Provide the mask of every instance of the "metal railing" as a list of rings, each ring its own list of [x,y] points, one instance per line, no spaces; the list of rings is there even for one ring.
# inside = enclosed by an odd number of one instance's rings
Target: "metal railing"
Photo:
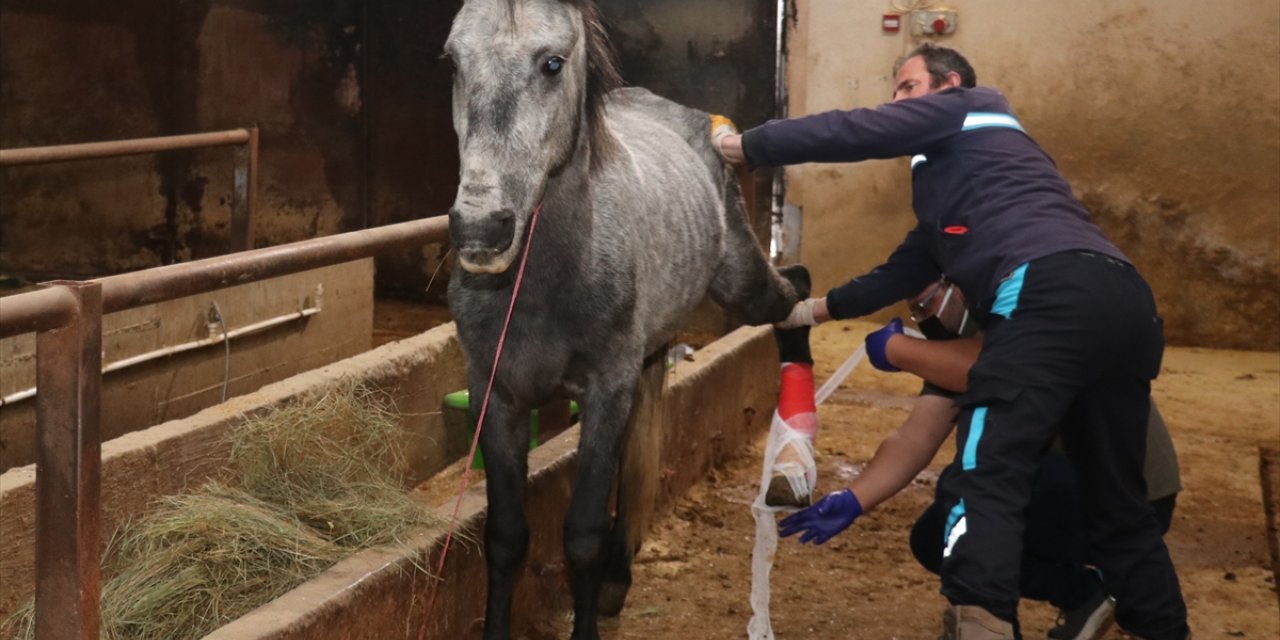
[[[0,167],[28,165],[144,154],[176,150],[228,146],[236,146],[230,231],[230,250],[237,251],[251,249],[253,245],[252,223],[256,205],[256,188],[258,173],[258,127],[172,136],[0,150]]]
[[[35,637],[39,640],[65,639],[98,640],[100,627],[100,511],[101,461],[100,414],[102,367],[102,316],[113,312],[355,260],[444,240],[448,229],[447,217],[440,216],[82,282],[58,281],[43,284],[45,288],[0,299],[0,338],[37,332],[36,568]]]

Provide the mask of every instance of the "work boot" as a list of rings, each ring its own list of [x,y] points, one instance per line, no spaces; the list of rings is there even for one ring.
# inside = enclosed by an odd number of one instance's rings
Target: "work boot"
[[[1061,610],[1055,627],[1049,630],[1046,636],[1048,640],[1099,640],[1104,636],[1114,621],[1115,601],[1100,588],[1082,605],[1071,610]]]
[[[1012,623],[1002,620],[981,607],[973,605],[956,605],[947,608],[944,612],[944,632],[937,640],[1016,640]]]
[[[765,497],[765,504],[772,507],[790,507],[803,508],[811,505],[811,493],[808,489],[805,474],[811,457],[800,450],[804,443],[790,441],[783,445],[776,457],[771,472],[771,479]],[[781,364],[793,363],[811,367],[813,363],[809,341],[809,326],[790,329],[773,329]],[[791,397],[780,397],[779,408],[780,416],[784,422],[790,422],[797,413],[808,413],[813,415],[795,417],[796,421],[807,421],[806,427],[816,430],[816,415],[811,394],[812,381],[810,368],[808,383],[803,393],[810,394],[809,398],[797,398],[793,389]],[[810,275],[804,266],[796,264],[779,268],[777,272],[791,283],[799,301],[809,297],[811,289]],[[796,487],[806,487],[803,491],[797,492]],[[783,406],[791,401],[796,406]]]

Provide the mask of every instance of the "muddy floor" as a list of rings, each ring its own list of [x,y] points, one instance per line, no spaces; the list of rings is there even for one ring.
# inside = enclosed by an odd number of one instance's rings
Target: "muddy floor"
[[[1154,392],[1176,442],[1185,486],[1167,541],[1179,572],[1196,638],[1280,638],[1280,613],[1266,539],[1258,464],[1258,446],[1280,444],[1280,354],[1171,348]],[[791,540],[782,540],[772,578],[772,621],[777,638],[934,639],[940,628],[941,598],[936,577],[916,565],[906,541],[914,519],[931,499],[936,475],[953,453],[950,444],[908,488],[823,547],[802,546]],[[749,505],[756,495],[763,438],[694,489],[655,528],[636,559],[633,590],[622,616],[603,623],[602,636],[608,640],[744,638],[750,614],[750,557],[754,532]],[[879,374],[863,364],[819,410],[822,427],[818,442],[821,493],[842,486],[871,457],[881,438],[902,422],[918,383],[905,374]],[[824,381],[876,325],[845,323],[820,326],[812,336],[818,382]],[[1042,639],[1057,612],[1042,603],[1023,601],[1020,611],[1025,636]],[[571,621],[561,615],[548,637],[567,637]],[[1128,637],[1114,630],[1108,638]]]
[[[1259,471],[1259,445],[1280,446],[1280,354],[1170,347],[1153,392],[1176,442],[1184,486],[1167,540],[1179,573],[1196,638],[1280,638],[1280,611],[1267,543]],[[914,519],[931,499],[937,474],[954,452],[949,442],[930,466],[907,489],[822,547],[802,546],[789,539],[781,542],[771,582],[773,627],[777,638],[864,638],[873,640],[935,638],[940,628],[941,598],[936,577],[915,564],[906,540]],[[656,525],[636,558],[633,590],[621,616],[601,623],[605,640],[745,638],[750,613],[750,558],[755,527],[748,507],[756,494],[763,437],[694,488]],[[857,474],[883,437],[904,420],[919,382],[905,374],[881,374],[862,364],[819,411],[822,428],[818,441],[820,493],[836,489]],[[816,378],[820,385],[876,325],[854,322],[823,325],[813,333]],[[438,322],[437,313],[409,310],[379,315],[403,320],[379,320],[385,339]],[[1020,614],[1026,638],[1042,638],[1057,613],[1044,603],[1023,601]],[[567,609],[524,633],[526,640],[568,637],[572,622]],[[1115,630],[1107,638],[1129,637]]]

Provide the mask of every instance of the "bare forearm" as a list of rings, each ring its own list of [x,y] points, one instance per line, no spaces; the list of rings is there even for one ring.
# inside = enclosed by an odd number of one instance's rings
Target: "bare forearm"
[[[977,359],[981,346],[981,340],[976,338],[941,341],[922,340],[903,335],[893,337],[886,345],[886,354],[892,364],[902,370],[915,374],[930,383],[947,390],[957,392],[967,392],[967,379],[969,370]]]
[[[899,433],[894,433],[882,441],[874,456],[867,464],[862,473],[851,482],[850,488],[858,498],[864,509],[869,511],[902,490],[918,473],[926,467],[932,458],[934,451],[928,451],[905,438]]]
[[[951,430],[956,413],[953,403],[949,398],[927,395],[918,398],[907,420],[883,441],[866,467],[851,483],[850,488],[858,498],[864,509],[869,510],[896,494],[927,466]]]

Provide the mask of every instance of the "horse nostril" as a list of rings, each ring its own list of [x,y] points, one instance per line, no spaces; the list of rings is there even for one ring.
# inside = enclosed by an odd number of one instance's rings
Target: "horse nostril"
[[[514,228],[514,214],[509,208],[491,212],[490,217],[491,221],[497,225],[499,229],[506,231]]]

